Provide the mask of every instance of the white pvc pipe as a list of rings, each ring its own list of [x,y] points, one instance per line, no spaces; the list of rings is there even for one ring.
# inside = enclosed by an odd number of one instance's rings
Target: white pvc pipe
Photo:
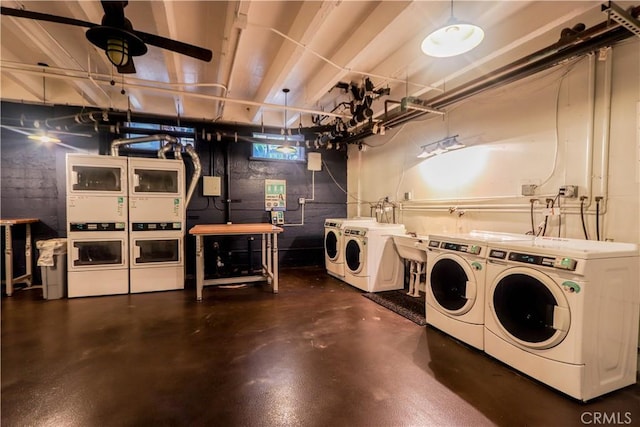
[[[261,107],[277,110],[284,110],[310,114],[315,115],[320,115],[350,119],[352,115],[334,113],[325,111],[260,102],[228,98],[224,96],[209,95],[181,90],[163,88],[151,85],[165,84],[143,80],[136,80],[150,84],[146,85],[133,83],[129,80],[125,80],[125,85],[129,88],[134,88],[165,93],[187,97],[203,99]],[[72,70],[54,69],[48,69],[47,77],[68,80],[91,80],[92,77],[99,84],[110,85],[111,78],[109,76],[94,74]],[[7,61],[0,61],[0,65],[4,71],[36,75],[41,76],[42,73],[40,69],[31,70],[27,64],[18,64],[21,68],[16,67],[14,64]],[[60,72],[65,74],[56,74],[56,71]],[[180,86],[189,86],[181,83]]]

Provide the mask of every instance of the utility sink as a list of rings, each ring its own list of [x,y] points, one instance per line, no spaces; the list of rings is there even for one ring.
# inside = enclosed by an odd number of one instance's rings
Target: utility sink
[[[411,234],[406,234],[404,235],[394,235],[393,240],[397,251],[400,256],[405,259],[425,263],[427,260],[428,236],[422,236]]]

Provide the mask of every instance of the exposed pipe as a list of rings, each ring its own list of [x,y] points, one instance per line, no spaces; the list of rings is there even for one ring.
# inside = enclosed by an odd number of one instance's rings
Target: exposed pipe
[[[352,118],[349,115],[289,106],[285,107],[279,104],[275,104],[246,100],[234,99],[220,96],[204,94],[180,90],[163,88],[149,85],[144,85],[126,82],[127,87],[132,88],[141,89],[174,95],[217,101],[222,101],[226,103],[237,103],[243,105],[262,107],[277,110],[284,110],[315,115],[323,115],[342,118]],[[5,71],[12,71],[27,74],[41,76],[42,74],[40,67],[8,61],[0,60],[0,67]],[[47,69],[47,78],[54,78],[66,80],[85,80],[89,79],[87,72],[79,72],[74,70],[54,69]],[[111,78],[100,74],[100,81],[94,73],[95,81],[104,84],[110,85],[110,80],[101,80],[103,78]],[[140,81],[151,83],[158,83],[142,80]]]
[[[601,213],[605,215],[608,195],[608,186],[609,164],[611,113],[612,91],[612,68],[613,62],[612,60],[613,50],[609,49],[606,57],[604,74],[603,103],[602,141],[601,148],[601,175],[600,194],[603,204]]]
[[[229,142],[227,141],[225,142],[224,161],[225,185],[225,194],[226,198],[225,202],[225,222],[230,223],[231,221],[231,201],[230,192],[231,184],[230,171],[229,148]]]
[[[123,145],[133,144],[140,143],[156,141],[163,141],[167,142],[171,144],[177,144],[178,142],[177,138],[164,134],[166,135],[154,135],[142,137],[125,139],[117,139],[112,141],[111,146],[111,156],[119,156],[119,147]]]
[[[588,110],[587,133],[587,150],[585,162],[586,171],[585,176],[586,180],[585,185],[587,189],[587,202],[582,209],[588,209],[592,202],[593,192],[593,172],[594,150],[595,136],[594,138],[595,112],[596,64],[595,56],[592,52],[589,56],[588,85]],[[581,201],[581,208],[583,204],[583,201]],[[585,237],[587,234],[585,229],[585,231]]]
[[[579,33],[574,37],[551,45],[471,81],[426,101],[426,103],[434,108],[440,109],[463,100],[497,86],[507,84],[529,76],[557,65],[570,58],[585,54],[633,36],[627,29],[617,24],[605,21]],[[387,120],[383,120],[383,124],[388,128],[421,117],[428,113],[420,111],[414,111],[410,113],[403,112]],[[371,129],[365,129],[360,133],[346,138],[340,142],[353,143],[372,135]],[[637,15],[640,10],[640,5],[632,11],[633,16]]]
[[[185,149],[186,153],[190,155],[194,166],[194,169],[188,191],[187,192],[185,204],[185,209],[187,208],[197,186],[199,179],[201,175],[201,165],[199,157],[195,149],[191,144],[186,144]]]
[[[166,159],[166,153],[172,149],[172,144],[165,144],[158,150],[157,154],[158,158],[162,159]]]

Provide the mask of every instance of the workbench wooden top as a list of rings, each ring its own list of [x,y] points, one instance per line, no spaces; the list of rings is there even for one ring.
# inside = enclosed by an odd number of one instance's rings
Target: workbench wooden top
[[[0,219],[0,225],[9,225],[26,224],[35,223],[41,221],[37,218],[10,218],[6,219]]]
[[[285,230],[281,228],[268,223],[251,223],[249,224],[202,224],[196,225],[189,230],[189,234],[196,235],[208,235],[253,234],[276,233],[280,233]]]

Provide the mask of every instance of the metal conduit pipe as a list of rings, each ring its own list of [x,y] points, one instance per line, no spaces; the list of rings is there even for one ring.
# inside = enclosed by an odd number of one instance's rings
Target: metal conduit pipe
[[[119,147],[123,145],[142,143],[147,142],[158,141],[158,140],[167,142],[171,144],[177,144],[178,142],[177,138],[165,134],[153,135],[143,137],[124,139],[117,139],[112,141],[111,146],[111,156],[119,156]]]
[[[556,43],[480,77],[428,100],[427,104],[435,108],[442,108],[461,101],[479,93],[498,86],[514,82],[555,66],[568,59],[589,53],[601,48],[610,46],[615,43],[633,36],[627,29],[619,25],[605,21],[581,32],[575,36]],[[419,111],[409,113],[403,112],[382,122],[388,128],[413,120],[430,113]],[[372,135],[368,128],[359,134],[347,138],[340,142],[353,143]],[[640,12],[640,5],[632,10],[632,16],[637,16]]]
[[[199,157],[195,149],[192,144],[186,144],[185,149],[186,153],[190,155],[192,161],[194,166],[194,170],[192,176],[188,191],[187,192],[185,204],[185,210],[188,206],[190,201],[194,193],[201,175],[201,165]]]

